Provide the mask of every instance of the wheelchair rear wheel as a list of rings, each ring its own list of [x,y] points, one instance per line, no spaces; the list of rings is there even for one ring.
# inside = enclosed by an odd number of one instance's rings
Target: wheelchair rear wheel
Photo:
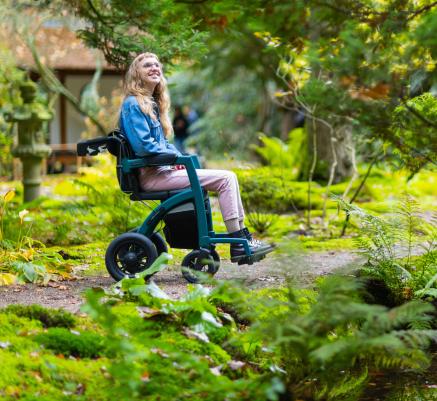
[[[157,250],[153,242],[148,238],[141,234],[135,233],[125,233],[114,239],[110,244],[106,252],[105,259],[106,266],[108,271],[113,278],[118,281],[126,276],[130,277],[134,277],[136,273],[139,273],[149,268],[158,256]]]
[[[198,273],[208,274],[212,276],[217,273],[220,265],[220,258],[218,254],[215,249],[208,250],[204,249],[199,250],[194,250],[189,253],[185,257],[182,262],[182,274],[185,279],[191,283],[198,283],[200,278]]]

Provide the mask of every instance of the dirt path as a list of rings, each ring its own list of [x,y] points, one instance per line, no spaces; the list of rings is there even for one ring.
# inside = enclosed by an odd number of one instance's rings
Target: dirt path
[[[284,257],[271,255],[261,262],[250,266],[239,266],[223,260],[220,269],[215,277],[221,280],[231,280],[238,281],[249,287],[272,287],[280,285],[288,275],[292,275],[297,282],[309,282],[315,276],[327,274],[337,270],[349,270],[361,260],[355,253],[345,251],[325,252],[310,253],[293,257]],[[41,286],[33,284],[6,286],[0,287],[0,308],[10,304],[31,304],[36,303],[47,307],[64,308],[72,312],[78,312],[83,299],[82,292],[88,288],[99,287],[108,288],[115,282],[110,276],[100,276],[98,277],[80,277],[75,280],[51,283],[47,286]],[[173,298],[178,298],[187,291],[187,283],[180,273],[180,268],[171,267],[155,275],[153,279],[157,285]]]

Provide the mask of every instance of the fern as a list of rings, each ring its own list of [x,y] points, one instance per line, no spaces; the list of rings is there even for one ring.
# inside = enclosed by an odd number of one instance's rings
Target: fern
[[[89,198],[88,200],[94,205],[98,205],[99,203],[105,199],[104,194],[91,184],[86,182],[79,179],[73,179],[73,182],[77,187],[82,188],[86,190]]]
[[[341,382],[337,383],[335,388],[324,387],[325,389],[315,396],[319,399],[324,397],[328,400],[338,400],[344,397],[348,399],[353,399],[360,394],[359,393],[367,382],[368,375],[368,371],[365,367],[360,374],[351,375],[347,375]]]
[[[257,233],[262,234],[266,234],[274,227],[278,220],[278,215],[274,214],[269,214],[263,213],[256,211],[251,211],[247,214],[247,218],[250,225]]]
[[[437,273],[435,245],[436,233],[435,224],[431,224],[422,217],[417,202],[411,195],[405,194],[394,216],[386,217],[375,216],[354,205],[349,204],[338,198],[339,205],[350,215],[358,219],[360,223],[360,235],[354,242],[362,254],[366,256],[367,262],[361,270],[361,274],[383,281],[390,290],[396,303],[400,303],[413,297],[435,297],[436,292],[432,290],[437,287],[437,280],[432,279]],[[421,249],[422,253],[419,257],[414,256],[415,251]],[[425,234],[427,238],[427,245],[423,244]]]
[[[429,359],[425,351],[431,341],[437,339],[437,330],[430,330],[432,305],[419,301],[414,301],[390,310],[382,305],[367,305],[358,296],[363,286],[355,280],[342,277],[329,277],[320,282],[316,299],[310,298],[307,303],[301,301],[292,287],[288,288],[289,295],[286,301],[278,301],[274,309],[279,312],[254,325],[253,330],[262,335],[269,347],[275,354],[275,358],[286,372],[286,380],[288,391],[294,395],[296,399],[304,398],[319,399],[339,399],[348,392],[359,391],[367,379],[367,371],[372,368],[382,368],[407,367],[417,369],[422,369],[428,367]]]
[[[404,237],[406,241],[407,258],[406,265],[408,267],[410,266],[413,247],[416,242],[416,233],[419,232],[420,224],[421,220],[418,216],[419,212],[418,202],[410,195],[406,193],[404,196],[403,201],[400,203],[399,212],[398,212],[401,218],[402,230],[404,233]]]
[[[259,138],[263,146],[252,146],[252,148],[257,154],[261,156],[264,162],[269,165],[275,167],[281,167],[291,169],[294,165],[294,161],[288,145],[283,142],[278,138],[274,137],[268,137],[262,133]]]

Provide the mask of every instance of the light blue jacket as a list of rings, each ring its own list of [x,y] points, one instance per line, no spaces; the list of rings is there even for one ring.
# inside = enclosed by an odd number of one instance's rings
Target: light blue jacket
[[[181,153],[176,149],[174,145],[170,144],[165,137],[163,131],[159,118],[155,121],[148,115],[144,114],[139,105],[137,99],[133,96],[128,96],[123,102],[121,109],[119,124],[121,130],[126,136],[136,155],[140,157],[164,153],[174,153],[181,156]]]

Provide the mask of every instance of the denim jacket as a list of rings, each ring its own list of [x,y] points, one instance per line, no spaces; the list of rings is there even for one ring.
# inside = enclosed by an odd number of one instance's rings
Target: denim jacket
[[[137,99],[133,96],[128,96],[123,102],[121,109],[119,124],[121,130],[126,136],[136,155],[140,157],[162,153],[174,153],[180,156],[181,154],[174,146],[168,142],[164,135],[162,127],[159,118],[155,121],[148,115],[144,114],[139,105]]]

